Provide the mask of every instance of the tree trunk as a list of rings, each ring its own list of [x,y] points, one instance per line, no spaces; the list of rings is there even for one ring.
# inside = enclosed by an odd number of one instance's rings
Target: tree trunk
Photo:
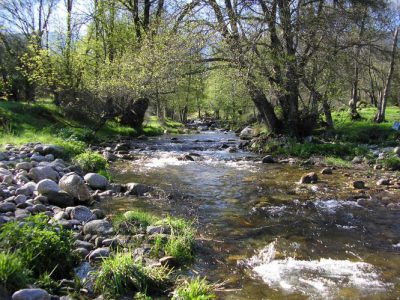
[[[375,122],[380,123],[384,121],[385,119],[385,112],[387,104],[387,99],[390,93],[391,83],[393,75],[395,62],[395,58],[397,46],[398,35],[399,27],[397,27],[395,31],[393,41],[390,64],[385,86],[384,91],[381,98],[380,104],[378,107],[378,111],[375,118]]]
[[[149,105],[149,99],[145,98],[140,98],[131,104],[128,108],[124,115],[122,116],[121,121],[124,124],[131,126],[131,127],[140,131],[142,128],[143,123],[145,114]]]

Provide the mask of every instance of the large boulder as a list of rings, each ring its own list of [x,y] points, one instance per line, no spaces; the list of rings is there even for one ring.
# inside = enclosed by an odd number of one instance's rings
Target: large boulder
[[[71,219],[75,219],[82,222],[88,222],[88,221],[96,219],[96,217],[91,211],[88,207],[80,205],[81,206],[77,206],[71,209],[70,215]]]
[[[44,179],[40,181],[37,184],[36,188],[39,194],[45,195],[52,192],[54,193],[58,193],[60,190],[60,188],[57,183],[49,179]]]
[[[59,183],[60,188],[65,191],[73,197],[79,200],[80,201],[85,201],[90,199],[90,194],[89,190],[84,181],[82,177],[73,172],[65,174],[60,180]]]
[[[239,137],[244,140],[248,140],[252,139],[253,135],[253,129],[249,126],[245,128],[240,132]]]
[[[99,174],[95,173],[89,173],[84,176],[84,179],[89,186],[94,189],[99,189],[103,190],[107,188],[108,182],[107,178]]]
[[[48,293],[48,292],[42,289],[35,288],[33,289],[23,289],[15,292],[12,296],[12,300],[49,300],[52,298],[51,297]]]
[[[106,220],[102,219],[104,220],[94,220],[89,222],[85,224],[83,228],[83,232],[85,235],[87,234],[103,236],[109,235],[113,233],[113,228],[111,223]]]
[[[58,172],[53,169],[53,168],[46,166],[42,167],[37,167],[30,169],[29,173],[28,174],[31,179],[36,182],[38,182],[44,179],[50,179],[54,181],[58,181],[59,177],[59,176]]]

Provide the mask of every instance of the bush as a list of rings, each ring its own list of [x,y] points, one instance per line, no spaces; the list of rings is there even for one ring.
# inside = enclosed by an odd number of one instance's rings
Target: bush
[[[394,171],[399,170],[400,170],[400,158],[396,155],[392,155],[382,160],[382,165],[385,169]]]
[[[104,171],[108,168],[108,164],[104,157],[97,153],[88,151],[78,155],[73,158],[73,162],[79,166],[81,167],[84,172],[95,172]]]
[[[72,253],[73,247],[73,241],[71,233],[59,226],[53,225],[48,223],[49,219],[45,214],[39,214],[38,215],[29,217],[22,223],[18,221],[8,222],[2,226],[0,236],[0,246],[4,251],[15,252],[32,271],[34,276],[38,277],[42,274],[47,273],[51,273],[54,278],[60,278],[71,272],[75,262],[75,257]]]
[[[72,141],[79,141],[87,143],[94,143],[98,142],[98,140],[95,134],[92,130],[86,129],[80,129],[69,127],[64,127],[66,128],[59,129],[57,132],[57,136],[64,139]]]
[[[212,290],[213,290],[212,286],[206,282],[205,278],[201,279],[198,277],[189,281],[186,281],[177,288],[175,289],[174,294],[172,299],[179,300],[204,300],[215,299],[216,297]]]
[[[170,272],[164,267],[147,267],[134,260],[131,253],[118,253],[113,257],[109,257],[102,262],[99,270],[94,274],[95,280],[94,288],[96,292],[101,293],[108,298],[114,299],[119,296],[132,292],[160,291],[165,288],[169,281]]]
[[[0,284],[8,291],[12,293],[17,290],[25,287],[30,281],[30,272],[25,266],[23,260],[14,253],[10,253],[0,252]]]

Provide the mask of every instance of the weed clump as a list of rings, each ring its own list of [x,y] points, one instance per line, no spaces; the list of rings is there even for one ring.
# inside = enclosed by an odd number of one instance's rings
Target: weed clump
[[[76,261],[72,251],[73,249],[73,241],[71,232],[68,231],[59,226],[48,223],[49,219],[45,214],[39,214],[27,218],[22,222],[15,221],[4,224],[1,229],[0,236],[0,247],[3,251],[10,252],[14,252],[32,271],[34,277],[38,277],[42,274],[47,273],[51,273],[54,278],[61,278],[71,272]]]
[[[173,298],[171,299],[178,300],[203,300],[216,299],[216,295],[213,293],[213,289],[212,285],[208,284],[205,278],[201,279],[198,277],[189,281],[185,281],[179,286],[175,289]]]
[[[96,279],[95,280],[94,287],[95,291],[102,294],[109,299],[114,299],[117,297],[133,292],[139,292],[143,293],[150,292],[161,292],[169,283],[170,275],[171,271],[169,271],[164,267],[159,266],[155,267],[144,266],[141,262],[135,261],[131,253],[118,253],[113,257],[109,257],[102,262],[99,270],[94,274]]]
[[[12,293],[17,290],[25,287],[31,280],[31,272],[27,269],[23,260],[14,253],[0,252],[0,285],[8,291]]]
[[[99,154],[94,152],[88,151],[85,152],[80,154],[74,157],[73,160],[74,163],[81,167],[84,172],[97,172],[104,171],[108,168],[108,164],[105,158]]]

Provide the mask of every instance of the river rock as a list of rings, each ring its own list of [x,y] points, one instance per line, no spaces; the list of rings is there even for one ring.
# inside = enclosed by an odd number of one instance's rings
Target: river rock
[[[90,262],[93,261],[97,261],[102,260],[110,256],[110,252],[109,248],[105,247],[103,248],[99,248],[95,250],[90,253],[88,258]]]
[[[361,164],[363,162],[363,158],[358,156],[357,156],[353,158],[352,163],[355,164]]]
[[[386,178],[382,178],[378,180],[376,184],[379,186],[386,186],[390,185],[391,181],[390,183],[390,179]]]
[[[34,182],[28,182],[21,187],[16,190],[16,193],[17,195],[22,194],[27,196],[31,196],[34,192],[36,189],[36,183]]]
[[[71,209],[70,215],[71,219],[75,219],[82,222],[87,222],[91,220],[96,219],[96,217],[89,208],[85,206],[80,205]]]
[[[103,153],[103,157],[109,162],[111,162],[117,160],[117,156],[112,153],[113,152],[108,151],[104,151]]]
[[[60,190],[56,192],[54,191],[50,191],[43,195],[47,198],[48,203],[62,208],[69,207],[74,205],[74,199],[71,195],[64,191]]]
[[[38,162],[42,162],[46,161],[46,157],[42,155],[36,153],[34,154],[29,158],[33,161]]]
[[[59,174],[53,168],[46,166],[42,167],[37,167],[30,169],[28,175],[33,181],[38,182],[44,179],[50,179],[56,182],[59,178]]]
[[[29,162],[20,162],[22,163],[17,163],[15,169],[18,170],[24,170],[28,171],[33,167],[31,163]]]
[[[4,168],[0,168],[0,179],[3,180],[5,176],[8,176],[13,174],[9,171],[10,170]]]
[[[251,127],[247,127],[245,128],[240,132],[239,137],[244,140],[251,140],[253,136],[253,129]]]
[[[103,190],[107,188],[108,182],[107,178],[99,174],[95,173],[89,173],[84,176],[84,179],[89,186],[94,189],[99,189]]]
[[[89,251],[91,251],[94,247],[94,245],[92,243],[84,241],[78,240],[77,239],[74,243],[74,247],[77,248],[83,248]]]
[[[400,147],[395,147],[393,151],[396,155],[400,156]]]
[[[316,173],[315,172],[311,172],[311,173],[306,174],[301,177],[300,182],[302,184],[309,184],[318,182],[318,177]]]
[[[14,203],[8,202],[3,202],[5,203],[0,203],[0,213],[14,212],[16,209],[16,205]]]
[[[158,234],[170,234],[170,228],[162,225],[157,225],[159,226],[147,226],[146,230],[147,234],[151,235]]]
[[[365,182],[360,180],[356,180],[358,181],[353,181],[353,183],[352,184],[355,189],[364,189],[365,187]]]
[[[0,152],[0,161],[5,161],[9,159],[9,157],[8,153],[4,152]]]
[[[41,146],[38,146],[34,148],[35,151],[41,153],[39,154],[46,155],[51,154],[55,156],[61,156],[64,154],[64,150],[62,147],[55,145],[45,145]]]
[[[59,184],[60,188],[65,191],[73,197],[79,200],[80,201],[85,201],[90,199],[90,192],[83,179],[75,173],[71,172],[71,173],[66,174],[60,179]]]
[[[270,163],[274,163],[275,161],[273,157],[271,156],[273,155],[267,155],[262,158],[262,163],[266,164]]]
[[[325,175],[329,175],[333,174],[333,172],[332,168],[328,167],[325,168],[321,170],[321,174]]]
[[[45,195],[48,193],[58,193],[60,190],[60,188],[57,183],[49,179],[45,179],[43,180],[42,180],[37,183],[36,190],[37,190],[39,194]]]
[[[104,220],[96,220],[90,221],[84,225],[83,229],[83,233],[86,235],[90,234],[91,235],[98,235],[103,236],[109,235],[113,233],[113,228],[111,223],[106,220],[102,219]]]
[[[12,175],[7,175],[3,177],[3,181],[2,182],[7,185],[11,185],[13,183],[14,179]]]
[[[153,189],[153,188],[147,185],[138,183],[129,183],[127,184],[126,185],[127,193],[130,195],[142,196],[147,193],[152,191]]]
[[[15,292],[12,296],[12,300],[51,300],[51,296],[49,295],[47,291],[46,291],[42,289],[34,288],[32,289],[23,289]]]
[[[179,265],[179,263],[175,257],[171,256],[166,256],[159,259],[159,263],[163,266],[165,266],[171,268],[175,267]]]

